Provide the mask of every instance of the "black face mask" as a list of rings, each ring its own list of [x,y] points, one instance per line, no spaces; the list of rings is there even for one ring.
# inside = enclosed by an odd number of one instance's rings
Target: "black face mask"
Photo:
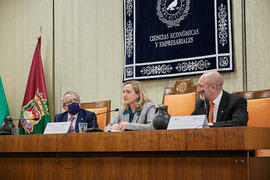
[[[73,115],[77,114],[79,112],[80,108],[79,103],[74,103],[76,102],[73,103],[69,105],[68,106],[68,112]]]

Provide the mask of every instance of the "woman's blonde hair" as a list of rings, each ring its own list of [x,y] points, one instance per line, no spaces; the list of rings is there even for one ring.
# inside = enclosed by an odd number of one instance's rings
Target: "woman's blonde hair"
[[[128,81],[124,83],[123,87],[128,84],[130,84],[133,88],[136,94],[139,95],[139,96],[136,103],[136,109],[140,110],[141,112],[143,104],[146,102],[151,102],[151,101],[147,96],[145,91],[142,85],[139,81]],[[125,111],[128,110],[129,106],[128,104],[123,104],[123,107]]]

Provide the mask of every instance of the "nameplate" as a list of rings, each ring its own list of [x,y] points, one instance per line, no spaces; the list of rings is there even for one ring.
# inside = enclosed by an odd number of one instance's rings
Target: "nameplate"
[[[43,134],[64,134],[68,132],[71,122],[52,122],[48,123]]]
[[[167,128],[168,130],[175,129],[186,129],[203,128],[209,128],[208,123],[206,115],[193,115],[191,116],[175,116],[171,117]]]

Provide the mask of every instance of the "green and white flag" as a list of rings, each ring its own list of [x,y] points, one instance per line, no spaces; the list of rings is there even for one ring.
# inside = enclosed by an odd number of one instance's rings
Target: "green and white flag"
[[[10,115],[9,112],[8,104],[6,98],[2,82],[1,77],[0,75],[0,127],[4,121],[4,119],[5,117]]]

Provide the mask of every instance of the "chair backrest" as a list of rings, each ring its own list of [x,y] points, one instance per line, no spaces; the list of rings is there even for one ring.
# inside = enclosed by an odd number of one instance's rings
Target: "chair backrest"
[[[243,92],[239,92],[233,93],[239,95],[247,99],[247,110],[249,114],[248,126],[257,127],[270,127],[270,119],[269,121],[270,113],[270,89],[265,89],[267,90],[262,90]]]
[[[105,101],[87,102],[85,102],[81,103],[81,108],[82,108],[95,113],[97,116],[97,121],[99,129],[100,129],[104,130],[105,126],[110,122],[110,112],[109,112],[111,109],[111,100],[105,100]]]
[[[186,79],[184,80],[176,80],[174,87],[165,87],[164,89],[163,100],[163,104],[168,106],[168,113],[172,116],[185,116],[190,115],[193,111],[195,107],[196,100],[200,98],[197,92],[197,86],[193,84],[192,80],[190,79]]]
[[[270,89],[265,89],[267,90],[262,90],[243,92],[239,92],[233,93],[239,95],[247,99],[247,109],[249,117],[248,124],[247,126],[254,127],[270,127],[270,119],[269,121],[270,113]],[[268,149],[259,149],[257,150],[256,151],[256,156],[259,157],[270,157],[270,150]]]

